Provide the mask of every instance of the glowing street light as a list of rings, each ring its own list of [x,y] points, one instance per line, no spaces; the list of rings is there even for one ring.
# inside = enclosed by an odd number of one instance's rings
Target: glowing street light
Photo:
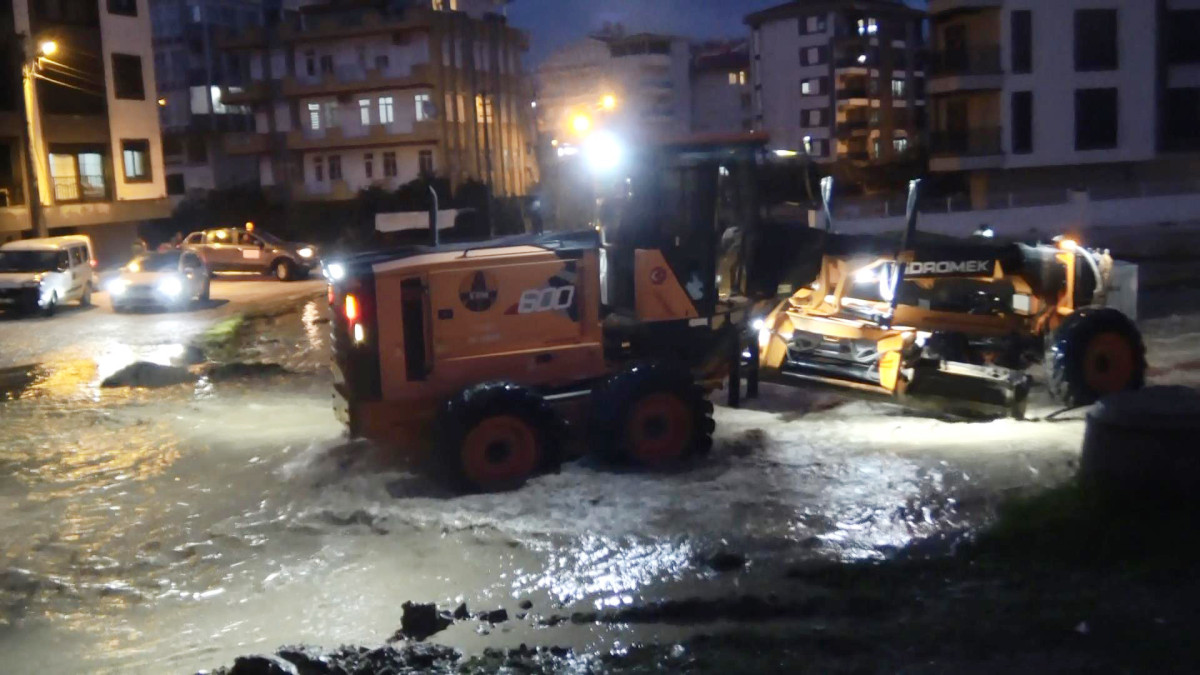
[[[616,98],[613,94],[604,95],[601,101],[601,105],[604,110],[611,110],[615,109],[616,105]]]
[[[591,121],[587,115],[579,114],[572,119],[572,128],[579,133],[586,133],[591,127]]]
[[[58,50],[57,42],[53,40],[45,40],[39,44],[39,53],[43,56],[53,56]]]

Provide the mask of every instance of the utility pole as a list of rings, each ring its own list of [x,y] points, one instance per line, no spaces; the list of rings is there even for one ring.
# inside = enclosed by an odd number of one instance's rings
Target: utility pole
[[[26,179],[26,192],[29,208],[31,227],[37,237],[48,237],[48,230],[42,209],[37,168],[37,162],[41,159],[35,150],[34,139],[35,135],[33,123],[39,116],[33,59],[29,55],[30,39],[28,35],[22,35],[19,40],[20,46],[16,52],[22,76],[22,134],[24,145]]]

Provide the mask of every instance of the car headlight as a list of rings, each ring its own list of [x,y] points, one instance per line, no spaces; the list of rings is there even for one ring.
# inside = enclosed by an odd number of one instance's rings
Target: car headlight
[[[129,282],[123,279],[115,279],[107,284],[106,289],[113,296],[120,296],[124,294],[128,288]]]
[[[171,298],[177,297],[182,291],[182,283],[177,277],[167,277],[159,282],[156,289],[162,294]]]
[[[297,254],[301,257],[306,259],[311,258],[314,254],[313,248],[309,247],[305,247],[298,249]]]

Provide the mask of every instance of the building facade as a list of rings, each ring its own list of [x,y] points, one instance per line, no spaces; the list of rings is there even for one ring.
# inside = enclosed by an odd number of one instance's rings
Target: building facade
[[[222,137],[227,133],[253,131],[253,116],[247,106],[225,104],[222,98],[223,90],[245,87],[245,71],[239,54],[220,50],[218,41],[223,30],[237,31],[262,25],[263,6],[260,0],[155,0],[151,6],[154,47],[168,193],[175,199],[220,188],[258,183],[258,163],[251,157],[226,154]]]
[[[491,0],[375,1],[345,0],[310,4],[294,12],[283,10],[275,21],[270,15],[264,26],[224,39],[223,47],[241,55],[247,69],[247,85],[224,92],[224,105],[250,106],[256,131],[226,139],[227,153],[252,157],[258,162],[261,184],[296,200],[344,200],[371,186],[393,189],[422,176],[446,177],[456,186],[471,179],[484,182],[496,196],[523,195],[539,179],[529,134],[531,105],[520,62],[528,44],[525,34],[507,25]]]
[[[691,87],[692,130],[698,133],[709,133],[747,131],[753,129],[754,117],[748,40],[707,43],[696,45],[693,49]]]
[[[926,124],[924,14],[899,2],[884,0],[810,0],[792,2],[749,15],[745,20],[751,29],[752,79],[756,129],[769,133],[771,148],[786,153],[806,154],[819,163],[845,162],[866,166],[912,159],[920,144]]]
[[[7,94],[0,98],[0,238],[27,237],[34,228],[30,206],[34,183],[42,206],[40,212],[49,234],[86,233],[93,237],[100,259],[111,262],[128,253],[138,222],[168,216],[171,208],[167,200],[155,86],[153,54],[147,0],[1,0],[0,5],[0,50],[7,58],[0,84]],[[25,129],[29,134],[33,161],[26,160]],[[31,81],[22,77],[22,66],[37,74]],[[52,45],[51,52],[39,55],[41,45]]]
[[[570,139],[589,130],[573,128],[580,114],[623,133],[652,137],[684,133],[692,127],[691,48],[686,38],[644,33],[627,35],[618,25],[558,50],[544,61],[537,71],[537,109],[538,131],[545,140]]]
[[[934,53],[930,89],[932,116],[931,171],[961,178],[974,206],[981,209],[1001,194],[1036,190],[1105,189],[1142,181],[1178,180],[1181,167],[1189,167],[1187,152],[1200,146],[1196,122],[1200,113],[1200,51],[1191,30],[1200,28],[1200,2],[1189,0],[1060,0],[1050,3],[1033,0],[932,0],[930,7]]]

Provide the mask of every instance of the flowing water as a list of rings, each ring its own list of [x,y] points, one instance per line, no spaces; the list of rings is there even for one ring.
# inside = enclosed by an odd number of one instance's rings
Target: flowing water
[[[682,634],[685,626],[538,626],[536,618],[665,598],[778,590],[784,568],[804,560],[882,558],[916,541],[958,533],[990,517],[998,501],[1013,493],[1059,482],[1072,473],[1082,431],[1079,414],[1054,422],[953,423],[904,414],[896,408],[770,388],[751,410],[718,409],[718,438],[712,458],[668,476],[613,470],[587,461],[573,462],[513,493],[453,496],[362,444],[346,442],[329,406],[325,307],[311,300],[289,314],[258,322],[245,357],[283,364],[291,374],[145,390],[102,390],[101,379],[134,359],[167,362],[181,352],[187,331],[143,331],[135,341],[103,338],[42,352],[38,365],[0,370],[0,506],[0,651],[6,673],[191,672],[288,642],[380,644],[399,627],[400,604],[409,599],[515,612],[518,599],[533,601],[530,617],[489,628],[466,621],[437,636],[439,641],[468,649],[541,642],[596,648]],[[1196,383],[1200,377],[1186,366],[1200,357],[1200,319],[1171,314],[1145,322],[1157,379]],[[717,549],[738,552],[750,562],[739,572],[718,575],[703,562]]]

